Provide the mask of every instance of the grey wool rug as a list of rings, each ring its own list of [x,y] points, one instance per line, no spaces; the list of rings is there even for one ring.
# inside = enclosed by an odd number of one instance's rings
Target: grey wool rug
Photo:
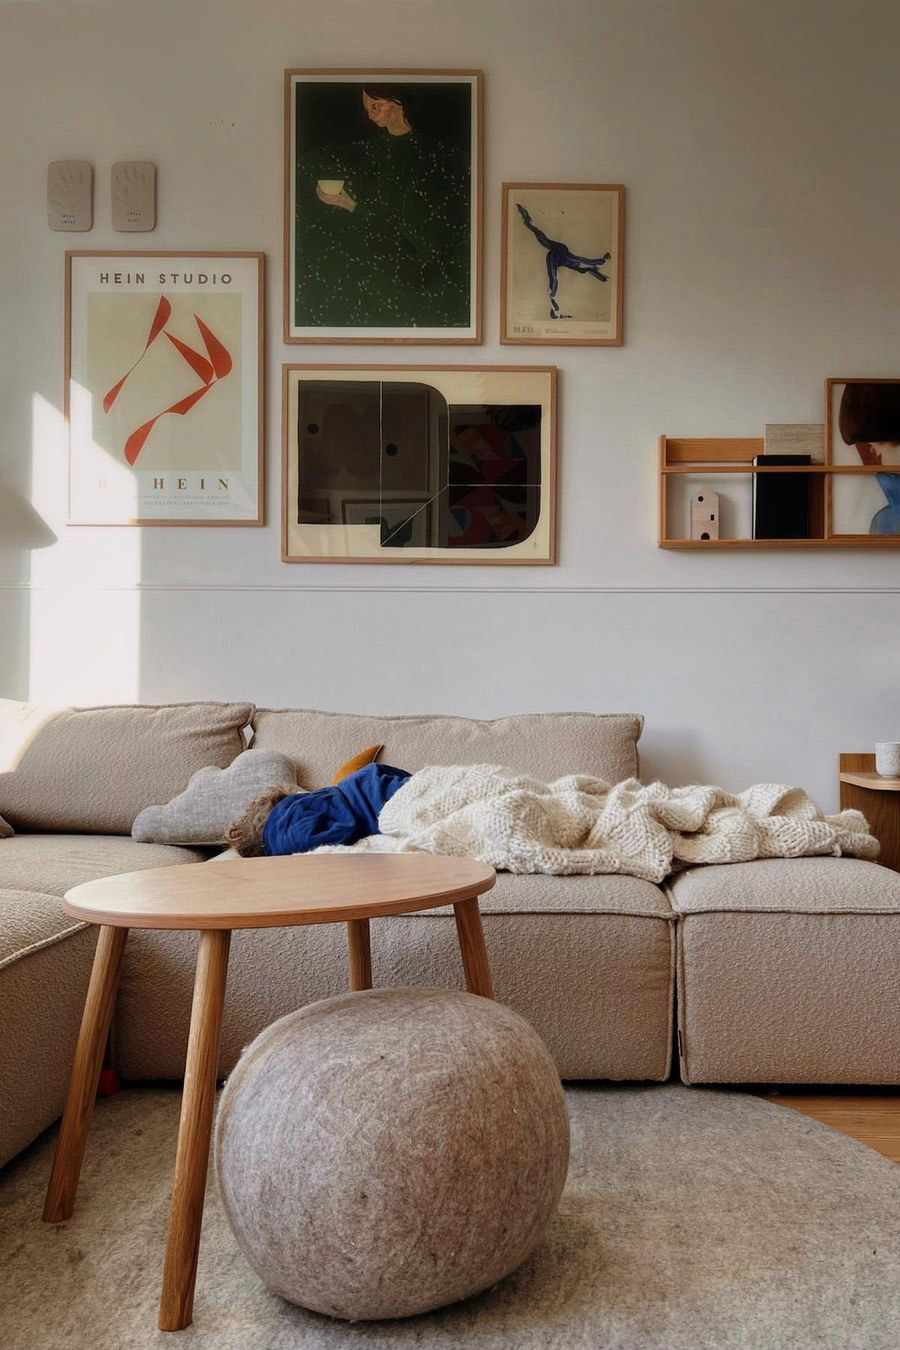
[[[493,1289],[454,1307],[403,1322],[345,1324],[305,1312],[269,1294],[240,1256],[210,1184],[200,1257],[194,1324],[181,1334],[155,1330],[162,1252],[180,1098],[174,1089],[130,1089],[97,1104],[75,1216],[57,1229],[40,1223],[40,1214],[55,1130],[0,1174],[0,1344],[7,1350],[277,1350],[365,1350],[369,1347],[503,1350],[895,1350],[900,1340],[900,1167],[824,1125],[741,1092],[662,1086],[590,1086],[568,1090],[574,1144],[568,1183],[548,1237],[523,1268]]]

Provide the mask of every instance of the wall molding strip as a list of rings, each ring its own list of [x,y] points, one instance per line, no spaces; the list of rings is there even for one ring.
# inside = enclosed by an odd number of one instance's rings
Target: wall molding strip
[[[16,583],[0,583],[0,591],[72,594],[97,593],[255,593],[278,594],[302,593],[335,594],[462,594],[472,597],[497,594],[530,596],[551,595],[714,595],[718,594],[773,595],[900,595],[900,586],[615,586],[515,586],[411,585],[235,584],[195,582],[191,583],[141,583],[121,585],[77,584],[48,585],[20,582]]]

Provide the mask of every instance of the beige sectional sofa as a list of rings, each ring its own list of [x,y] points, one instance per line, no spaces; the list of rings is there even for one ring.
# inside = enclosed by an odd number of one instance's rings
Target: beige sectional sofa
[[[874,864],[840,859],[806,859],[690,869],[661,888],[629,876],[555,877],[502,875],[481,904],[497,996],[524,1014],[549,1044],[563,1077],[662,1080],[670,1075],[676,1008],[682,1076],[689,1082],[900,1082],[900,877]],[[248,742],[291,755],[303,786],[327,784],[340,764],[370,743],[384,743],[383,760],[414,770],[428,763],[493,762],[547,778],[582,770],[614,781],[637,774],[641,717],[562,713],[482,721],[452,717],[365,717],[300,710],[267,710],[240,703],[69,710],[51,716],[0,700],[0,812],[16,833],[0,840],[0,1164],[21,1149],[60,1114],[96,935],[64,914],[60,898],[70,886],[95,877],[180,862],[206,863],[212,850],[137,843],[127,834],[139,809],[174,796],[198,767],[229,764]],[[233,937],[220,1069],[227,1073],[245,1044],[274,1019],[304,1003],[346,988],[345,936],[341,926],[241,931]],[[129,935],[114,1021],[111,1055],[118,1070],[132,1080],[181,1077],[193,981],[194,935],[143,931]],[[384,919],[371,926],[375,983],[383,985],[462,983],[451,910]]]

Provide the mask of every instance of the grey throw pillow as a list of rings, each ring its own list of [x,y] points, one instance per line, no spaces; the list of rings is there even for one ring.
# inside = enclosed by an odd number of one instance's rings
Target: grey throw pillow
[[[14,830],[4,818],[0,815],[0,838],[12,837],[14,834]]]
[[[252,800],[271,787],[282,787],[292,792],[297,789],[296,770],[293,760],[280,752],[261,749],[243,751],[227,768],[207,767],[194,773],[185,789],[165,804],[148,806],[137,815],[132,828],[132,837],[141,842],[193,845],[214,845],[223,843],[226,827],[242,813]]]

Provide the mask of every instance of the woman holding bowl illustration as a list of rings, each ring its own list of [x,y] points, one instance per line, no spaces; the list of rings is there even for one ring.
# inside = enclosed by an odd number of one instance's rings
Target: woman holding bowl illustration
[[[467,157],[459,150],[419,130],[410,91],[401,85],[368,84],[361,88],[361,103],[371,133],[359,140],[317,147],[297,157],[297,239],[295,317],[298,324],[329,326],[464,327],[470,323],[470,189]]]

